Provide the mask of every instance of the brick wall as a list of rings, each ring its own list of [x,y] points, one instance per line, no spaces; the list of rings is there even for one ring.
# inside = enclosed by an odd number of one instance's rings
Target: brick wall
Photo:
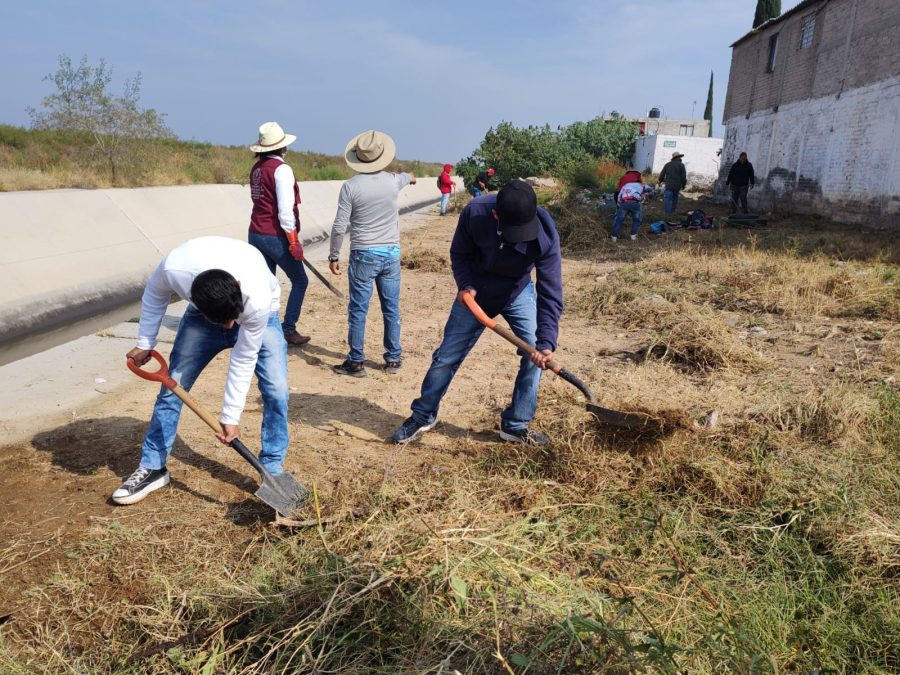
[[[756,171],[757,186],[750,194],[750,205],[759,210],[783,209],[823,214],[839,220],[900,227],[900,125],[900,75],[877,83],[844,91],[841,97],[827,96],[782,105],[777,112],[769,110],[729,119],[726,130],[718,193],[725,196],[724,178],[740,152],[746,151]]]
[[[734,45],[725,109],[726,132],[718,191],[724,196],[724,177],[740,151],[746,151],[757,172],[758,189],[751,192],[751,204],[758,209],[784,208],[823,214],[851,222],[880,222],[900,229],[900,94],[900,0],[822,0],[799,8],[797,12],[758,31],[753,31]],[[801,25],[805,16],[816,14],[813,42],[809,48],[800,48]],[[771,35],[779,34],[774,72],[766,72]]]
[[[724,115],[725,121],[800,100],[840,94],[846,90],[868,85],[897,75],[900,71],[900,0],[822,0],[758,31],[754,31],[734,45]],[[803,18],[813,13],[815,17],[814,38],[809,48],[799,46]],[[778,34],[778,48],[773,72],[767,72],[770,38]]]

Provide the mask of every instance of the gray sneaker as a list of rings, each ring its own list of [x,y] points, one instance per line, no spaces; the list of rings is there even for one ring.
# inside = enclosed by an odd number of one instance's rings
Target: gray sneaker
[[[112,502],[122,505],[130,505],[142,500],[151,492],[168,485],[170,481],[170,475],[166,468],[155,470],[139,467],[111,496]]]
[[[500,434],[501,439],[505,441],[540,446],[545,445],[549,443],[549,438],[541,433],[526,428],[517,430],[505,430],[501,429]]]

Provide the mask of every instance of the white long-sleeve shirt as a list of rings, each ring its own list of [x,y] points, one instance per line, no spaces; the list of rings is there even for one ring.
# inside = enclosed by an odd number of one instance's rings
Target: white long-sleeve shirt
[[[277,201],[279,223],[283,230],[289,233],[299,229],[296,224],[293,211],[294,201],[294,185],[296,181],[291,167],[283,159],[279,158],[283,162],[276,169],[274,173],[275,185],[275,190]]]
[[[256,248],[240,240],[214,236],[208,236],[187,241],[170,252],[161,262],[151,276],[143,293],[137,346],[141,349],[152,349],[157,343],[157,337],[162,320],[173,293],[190,302],[191,284],[200,273],[212,269],[221,269],[231,274],[240,284],[245,308],[236,321],[239,326],[238,337],[232,352],[227,376],[220,422],[237,426],[245,404],[269,316],[280,309],[280,284],[270,272],[262,255]]]

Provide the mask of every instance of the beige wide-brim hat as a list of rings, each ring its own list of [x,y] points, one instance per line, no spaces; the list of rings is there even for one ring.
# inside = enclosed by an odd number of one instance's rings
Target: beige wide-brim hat
[[[350,168],[359,173],[373,173],[383,170],[394,160],[396,153],[396,145],[393,139],[385,133],[374,130],[368,130],[356,136],[350,140],[345,149],[345,161]]]
[[[672,159],[680,158],[685,156],[685,155],[677,151],[672,153]]]
[[[259,139],[257,144],[249,146],[250,150],[257,153],[261,153],[270,152],[288,146],[296,140],[296,136],[291,134],[286,134],[277,122],[266,122],[259,127]]]

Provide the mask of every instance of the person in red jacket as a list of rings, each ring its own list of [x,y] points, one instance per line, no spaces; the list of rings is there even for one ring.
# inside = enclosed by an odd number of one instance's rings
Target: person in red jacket
[[[308,277],[303,266],[303,248],[299,238],[300,225],[299,216],[299,188],[291,167],[283,159],[289,145],[296,140],[296,136],[285,133],[277,122],[267,122],[260,126],[258,143],[249,147],[256,154],[257,160],[250,172],[250,188],[253,205],[248,241],[262,253],[272,274],[280,267],[291,281],[291,289],[287,300],[282,328],[288,345],[302,345],[308,343],[311,338],[298,332],[296,328],[308,284]]]
[[[441,193],[440,210],[440,216],[446,215],[446,211],[451,193],[456,189],[456,182],[452,180],[450,173],[452,165],[448,163],[444,165],[443,170],[438,179],[438,185]]]

